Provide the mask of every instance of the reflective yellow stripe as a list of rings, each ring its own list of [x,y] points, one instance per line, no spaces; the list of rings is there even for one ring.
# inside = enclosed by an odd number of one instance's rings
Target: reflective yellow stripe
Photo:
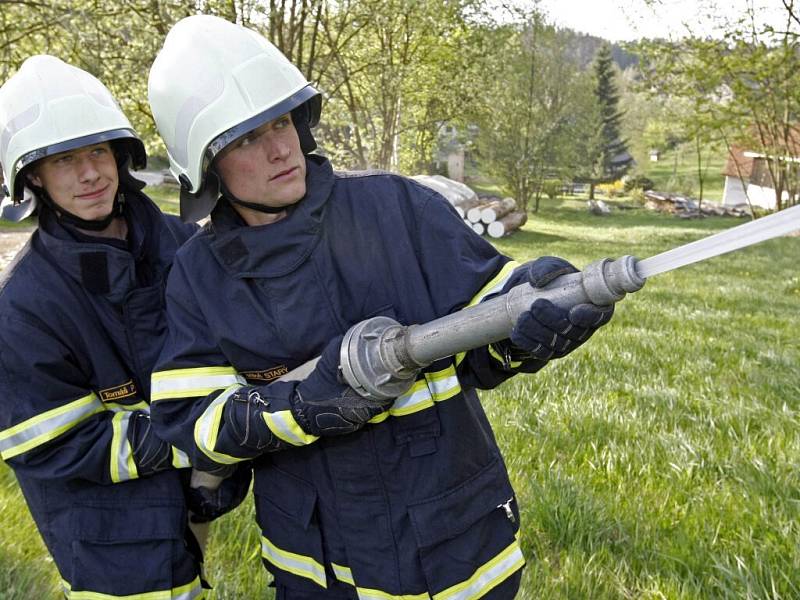
[[[150,407],[146,401],[142,401],[132,404],[124,404],[107,402],[103,404],[106,409],[115,412],[140,410],[149,413]]]
[[[434,400],[439,402],[453,397],[461,392],[461,388],[456,373],[455,369],[452,365],[441,371],[432,373],[424,373],[426,379]]]
[[[430,600],[431,596],[427,593],[416,594],[412,595],[393,595],[380,590],[367,588],[357,587],[354,581],[351,570],[347,567],[334,563],[330,563],[337,580],[355,587],[360,600]]]
[[[520,264],[515,261],[509,261],[501,268],[500,272],[485,285],[470,301],[465,308],[473,306],[482,301],[486,296],[500,292],[510,277],[512,273]],[[458,353],[455,358],[455,363],[457,367],[462,361],[467,353]]]
[[[186,468],[192,466],[188,455],[177,447],[172,446],[172,464],[174,468],[178,469],[182,468]]]
[[[243,385],[247,382],[239,375],[232,366],[219,366],[217,367],[201,367],[153,372],[151,379],[151,402],[160,400],[182,398],[207,396],[217,390],[227,388],[236,383]]]
[[[431,600],[476,600],[504,581],[525,564],[524,558],[519,544],[519,531],[514,540],[506,549],[477,569],[470,578],[443,591],[432,596],[427,593],[406,595],[394,595],[380,590],[359,587],[355,585],[352,572],[349,567],[331,563],[332,569],[337,580],[355,587],[358,594],[359,600]]]
[[[502,365],[505,365],[505,359],[498,353],[491,344],[488,346],[489,350],[489,354]],[[509,368],[518,368],[522,363],[521,361],[509,361]]]
[[[470,578],[443,591],[434,595],[432,600],[472,600],[482,597],[489,591],[505,580],[524,565],[525,560],[518,542],[518,536],[515,536],[515,540],[505,549],[495,557],[477,569]]]
[[[431,596],[427,593],[412,595],[395,595],[389,594],[380,590],[374,589],[356,587],[359,600],[430,600]]]
[[[129,420],[133,413],[127,411],[115,413],[112,419],[112,438],[110,446],[110,470],[111,480],[116,483],[129,480],[136,479],[138,475],[131,446],[128,439]]]
[[[71,585],[66,581],[62,579],[62,585],[65,595],[68,600],[199,600],[205,597],[205,591],[202,587],[199,576],[191,582],[182,586],[166,590],[148,592],[122,596],[89,591],[71,591]]]
[[[327,589],[327,583],[324,566],[311,557],[298,554],[281,549],[276,546],[265,537],[262,536],[261,540],[262,544],[262,557],[276,567],[280,569],[301,577],[307,578],[313,581],[322,587]]]
[[[380,414],[368,421],[373,424],[384,421],[388,416],[400,417],[415,413],[432,407],[434,403],[452,398],[461,392],[461,389],[454,366],[451,365],[440,371],[423,373],[424,378],[416,381],[408,391],[396,399],[388,411]]]
[[[265,421],[270,430],[278,437],[282,440],[294,446],[301,446],[310,444],[320,438],[306,433],[296,421],[289,410],[283,410],[285,411],[267,412],[262,413]]]
[[[346,583],[352,586],[355,586],[351,570],[347,567],[334,563],[330,563],[335,576],[339,581]]]
[[[91,393],[74,401],[33,417],[6,430],[0,432],[0,455],[2,459],[7,460],[54,439],[93,415],[104,411],[104,407],[95,394]]]
[[[232,456],[216,451],[215,447],[226,399],[242,386],[238,383],[226,389],[212,401],[195,423],[194,432],[194,439],[197,446],[207,457],[220,464],[233,464],[247,459]]]

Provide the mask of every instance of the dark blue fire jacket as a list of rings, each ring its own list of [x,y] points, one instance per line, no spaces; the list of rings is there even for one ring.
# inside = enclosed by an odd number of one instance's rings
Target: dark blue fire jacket
[[[165,338],[164,293],[166,276],[177,249],[197,229],[163,213],[141,192],[128,192],[125,212],[129,228],[129,247],[91,242],[66,229],[46,207],[40,210],[38,229],[4,273],[0,287],[0,455],[14,469],[35,522],[59,570],[67,598],[108,599],[148,593],[147,598],[197,599],[202,593],[197,562],[184,542],[187,519],[182,486],[188,464],[186,455],[175,450],[165,470],[140,479],[127,430],[137,411],[149,411],[150,373]]]
[[[208,225],[178,252],[167,289],[168,338],[153,377],[153,421],[161,436],[188,452],[194,465],[206,470],[256,457],[235,443],[223,415],[225,402],[241,385],[269,382],[319,354],[329,340],[366,318],[384,314],[404,324],[422,323],[453,312],[500,290],[516,265],[474,234],[441,196],[411,180],[386,173],[335,174],[326,160],[308,157],[307,194],[283,220],[264,226],[246,227],[226,200],[220,200]],[[279,584],[323,597],[325,588],[346,583],[362,599],[463,599],[480,597],[518,572],[525,563],[518,542],[518,510],[499,449],[474,389],[495,387],[516,371],[483,348],[435,363],[423,371],[413,388],[363,429],[349,436],[318,438],[306,434],[293,419],[286,402],[273,395],[264,420],[289,449],[257,456],[254,463],[254,488],[264,564]]]

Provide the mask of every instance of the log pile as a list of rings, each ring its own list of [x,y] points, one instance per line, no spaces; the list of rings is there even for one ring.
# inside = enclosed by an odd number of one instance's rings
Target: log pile
[[[439,175],[430,176],[419,175],[412,178],[424,185],[438,192],[452,204],[467,226],[471,228],[479,235],[487,234],[491,237],[498,238],[509,235],[521,227],[527,221],[527,215],[524,211],[518,210],[515,200],[509,197],[501,198],[494,196],[479,196],[465,184],[451,180]]]
[[[747,211],[740,208],[727,206],[707,201],[700,204],[696,200],[684,196],[648,190],[644,192],[645,198],[645,207],[651,210],[672,214],[680,218],[701,218],[708,215],[741,217],[748,216]]]

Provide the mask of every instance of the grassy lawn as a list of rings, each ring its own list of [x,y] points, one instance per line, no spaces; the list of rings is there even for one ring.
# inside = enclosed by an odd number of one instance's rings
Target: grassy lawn
[[[520,599],[609,599],[800,598],[800,301],[800,237],[786,237],[655,277],[639,292],[621,302],[611,323],[578,351],[532,376],[521,376],[482,396],[514,481],[522,513],[522,543],[527,559]],[[726,218],[685,221],[640,210],[618,211],[607,217],[591,217],[581,201],[543,202],[541,214],[532,215],[523,230],[496,243],[501,250],[522,261],[546,254],[561,255],[581,267],[600,257],[630,254],[643,258],[740,223]],[[4,600],[55,597],[57,580],[9,469],[0,465],[0,591]],[[266,578],[259,563],[251,500],[239,511],[214,524],[207,563],[209,578],[217,585],[212,599],[265,598]]]

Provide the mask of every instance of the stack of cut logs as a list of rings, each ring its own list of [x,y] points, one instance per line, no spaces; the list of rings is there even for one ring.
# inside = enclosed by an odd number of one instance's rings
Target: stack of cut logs
[[[467,225],[480,235],[487,234],[491,237],[498,238],[509,235],[521,227],[527,220],[527,212],[518,210],[514,199],[509,197],[503,199],[492,196],[479,196],[465,184],[451,180],[439,175],[430,176],[420,175],[412,177],[418,182],[437,191],[451,203]]]

